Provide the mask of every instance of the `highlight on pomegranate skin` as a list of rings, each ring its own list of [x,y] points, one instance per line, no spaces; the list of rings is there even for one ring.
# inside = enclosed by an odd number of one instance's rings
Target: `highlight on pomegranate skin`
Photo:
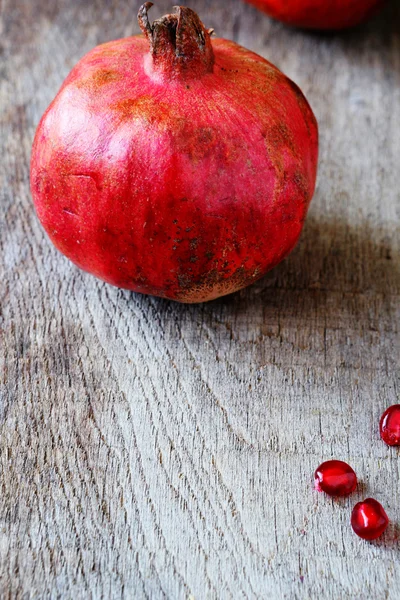
[[[247,1],[274,18],[292,26],[321,30],[338,30],[353,27],[365,21],[377,13],[384,3],[384,0],[247,0]]]
[[[38,217],[55,246],[78,267],[115,286],[183,302],[208,301],[250,285],[285,258],[298,241],[315,188],[318,156],[318,127],[313,113],[301,90],[270,62],[233,42],[213,37],[194,11],[185,6],[151,23],[147,14],[152,2],[146,2],[139,10],[138,21],[144,34],[108,42],[93,49],[74,67],[38,125],[31,156],[31,190]]]
[[[351,525],[355,533],[364,540],[370,541],[379,538],[384,532],[388,526],[389,522],[389,519],[384,509],[380,503],[374,499],[368,498],[365,500],[355,505],[351,517]]]
[[[380,435],[383,441],[390,446],[400,446],[400,404],[390,406],[385,412],[384,412],[380,420]]]
[[[351,494],[355,489],[357,485],[357,476],[353,469],[345,462],[337,460],[331,460],[323,463],[316,469],[314,477],[315,483],[315,489],[320,492],[324,492],[331,496],[345,496]]]

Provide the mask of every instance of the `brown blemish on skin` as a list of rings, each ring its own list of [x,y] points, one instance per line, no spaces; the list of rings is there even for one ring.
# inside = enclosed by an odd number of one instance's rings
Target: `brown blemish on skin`
[[[309,192],[309,190],[308,183],[306,177],[299,171],[297,172],[296,172],[293,179],[298,188],[299,188],[307,199]]]
[[[172,122],[174,122],[174,127],[184,127],[185,119],[171,105],[158,101],[155,97],[145,95],[138,98],[127,98],[114,103],[110,105],[110,109],[116,113],[122,121],[138,118],[152,124],[162,125],[161,130],[171,127]]]
[[[178,280],[181,290],[177,294],[176,299],[181,302],[188,303],[206,302],[234,292],[254,282],[263,275],[259,266],[249,272],[244,266],[240,266],[230,277],[223,278],[221,273],[215,269],[209,272],[198,281],[194,282],[186,275],[178,275]]]
[[[117,103],[112,104],[110,108],[119,113],[122,118],[128,118],[134,115],[139,112],[139,108],[144,104],[146,107],[147,103],[144,97],[143,98],[119,100]],[[150,103],[150,98],[148,100]]]
[[[191,284],[191,279],[189,275],[181,273],[182,274],[178,274],[177,279],[178,277],[178,283],[181,289],[185,289],[190,288]]]
[[[293,136],[289,128],[285,123],[281,122],[270,128],[268,132],[264,136],[268,144],[272,145],[276,149],[285,146],[289,149],[294,156],[298,155],[293,140]]]
[[[212,143],[213,140],[215,136],[215,134],[214,130],[210,127],[200,127],[200,128],[196,130],[196,141],[200,144],[207,144]]]
[[[268,153],[268,155],[275,169],[276,175],[276,182],[275,197],[280,194],[284,187],[287,179],[287,173],[285,172],[284,155],[282,150],[286,148],[294,158],[298,159],[298,152],[294,144],[293,136],[289,128],[283,123],[278,123],[272,127],[266,132],[263,135]]]
[[[114,103],[109,107],[120,117],[121,121],[137,118],[157,127],[160,132],[167,130],[174,139],[174,147],[181,152],[187,154],[192,161],[199,161],[211,155],[215,156],[223,163],[234,159],[235,153],[231,148],[228,152],[228,146],[212,127],[199,127],[193,130],[192,124],[185,116],[180,114],[173,105],[161,102],[151,96],[145,95],[135,99],[127,98]]]
[[[88,88],[92,90],[95,90],[102,87],[107,84],[120,80],[122,76],[120,73],[114,70],[106,69],[93,71],[87,78],[83,79],[79,79],[75,85],[79,88]]]
[[[205,127],[203,126],[193,129],[190,123],[182,120],[179,128],[175,128],[175,144],[179,151],[188,155],[192,162],[197,162],[211,156],[222,165],[234,160],[236,156],[236,150],[235,145],[224,140],[222,136],[218,134],[218,130],[211,127]]]

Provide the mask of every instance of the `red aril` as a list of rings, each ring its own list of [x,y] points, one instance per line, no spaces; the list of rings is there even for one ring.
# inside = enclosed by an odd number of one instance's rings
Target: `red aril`
[[[305,28],[310,28],[322,30],[329,30],[342,29],[355,26],[372,16],[379,8],[383,4],[383,0],[246,0],[273,17],[286,23],[292,25]]]
[[[315,472],[315,487],[317,491],[324,492],[332,496],[343,496],[351,494],[355,489],[357,485],[357,476],[353,469],[345,462],[337,460],[331,460],[323,463],[319,466]]]
[[[145,35],[118,40],[96,47],[75,66],[41,120],[36,133],[31,160],[31,189],[38,216],[55,246],[81,268],[114,285],[183,302],[205,301],[233,292],[257,280],[289,254],[299,237],[315,187],[318,145],[317,123],[310,107],[299,88],[267,60],[228,40],[212,39],[195,12],[185,7],[150,24],[147,15],[149,1],[139,10],[139,21]]]
[[[372,540],[376,539],[382,535],[386,529],[389,523],[388,516],[380,503],[372,498],[368,498],[362,502],[356,504],[352,512],[351,519],[351,526],[356,534],[363,539],[368,540]]]
[[[396,405],[393,405],[386,410],[383,414],[380,420],[380,434],[383,441],[387,444],[391,446],[400,446],[400,404]]]

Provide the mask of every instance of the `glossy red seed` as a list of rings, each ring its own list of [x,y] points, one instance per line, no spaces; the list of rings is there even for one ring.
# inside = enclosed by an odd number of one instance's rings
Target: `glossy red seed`
[[[391,446],[396,446],[400,445],[400,404],[398,404],[390,407],[384,412],[380,420],[380,434],[383,441],[387,444]]]
[[[376,539],[382,535],[386,529],[389,523],[388,517],[382,505],[377,501],[371,498],[367,498],[366,500],[355,505],[351,517],[351,526],[356,534],[363,539],[368,540],[372,540]]]
[[[322,491],[332,496],[344,496],[353,492],[357,484],[357,479],[356,474],[352,468],[345,462],[337,460],[331,460],[323,463],[319,466],[315,472],[315,487],[318,491]]]

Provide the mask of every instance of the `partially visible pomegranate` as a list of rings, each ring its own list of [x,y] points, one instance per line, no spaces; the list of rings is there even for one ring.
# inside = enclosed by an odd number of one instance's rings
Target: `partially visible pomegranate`
[[[339,30],[355,26],[366,20],[374,14],[383,4],[385,0],[246,0],[273,17],[293,26],[323,30]]]
[[[150,24],[147,12],[152,3],[146,2],[139,11],[139,23],[145,35],[109,42],[90,51],[72,70],[38,126],[31,158],[31,189],[39,218],[56,247],[79,267],[116,286],[185,302],[207,301],[249,285],[276,265],[292,250],[298,240],[315,187],[318,143],[317,122],[300,89],[268,61],[232,42],[221,39],[212,39],[194,11],[185,7]]]

